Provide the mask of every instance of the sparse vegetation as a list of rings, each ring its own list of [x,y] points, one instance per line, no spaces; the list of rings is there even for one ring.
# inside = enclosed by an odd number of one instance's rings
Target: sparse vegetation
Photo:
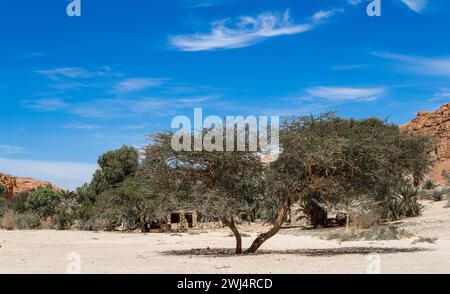
[[[399,240],[412,237],[412,234],[408,232],[403,229],[400,229],[394,226],[375,226],[371,228],[363,230],[343,231],[339,231],[328,234],[326,237],[329,240],[337,240],[341,242],[366,240],[364,241],[389,240]]]
[[[439,239],[436,237],[425,237],[419,236],[419,238],[413,241],[412,244],[425,243],[435,244],[435,242]]]
[[[433,180],[431,179],[427,179],[422,186],[422,189],[428,190],[432,190],[436,188],[437,186]]]

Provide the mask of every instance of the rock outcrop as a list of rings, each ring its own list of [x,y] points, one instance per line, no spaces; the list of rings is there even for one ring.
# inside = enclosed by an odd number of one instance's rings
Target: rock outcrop
[[[0,184],[6,187],[6,199],[9,200],[13,198],[16,195],[21,192],[28,191],[34,191],[40,188],[44,187],[48,187],[53,189],[56,191],[61,191],[61,189],[46,181],[42,181],[36,180],[29,178],[25,178],[15,177],[1,173],[0,174]]]
[[[409,123],[401,127],[402,131],[409,134],[415,135],[419,134],[424,135],[428,135],[436,140],[437,146],[432,155],[437,162],[429,176],[443,185],[446,181],[443,175],[445,173],[450,173],[450,102],[441,106],[438,110],[433,112],[425,111],[419,112],[416,118]]]

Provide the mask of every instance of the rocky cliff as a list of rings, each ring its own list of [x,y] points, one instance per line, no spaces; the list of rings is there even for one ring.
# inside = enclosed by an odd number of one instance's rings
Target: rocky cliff
[[[25,191],[34,191],[42,187],[48,187],[58,191],[62,190],[61,189],[53,185],[49,182],[36,180],[29,178],[25,178],[15,177],[1,173],[0,174],[0,184],[4,185],[6,189],[6,196],[7,200],[9,200],[19,193]]]
[[[401,127],[404,132],[415,135],[416,134],[428,135],[435,139],[437,143],[437,147],[432,154],[436,160],[436,164],[429,176],[441,184],[445,184],[445,179],[443,175],[445,172],[450,173],[450,103],[442,105],[438,110],[432,112],[426,111],[419,112],[416,118],[409,123]]]

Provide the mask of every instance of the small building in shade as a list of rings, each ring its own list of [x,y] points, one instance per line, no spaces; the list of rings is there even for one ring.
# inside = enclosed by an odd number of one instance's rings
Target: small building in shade
[[[197,225],[197,212],[192,210],[176,210],[172,212],[167,216],[167,224],[171,231],[172,230],[177,231],[181,231],[191,229],[196,227]]]

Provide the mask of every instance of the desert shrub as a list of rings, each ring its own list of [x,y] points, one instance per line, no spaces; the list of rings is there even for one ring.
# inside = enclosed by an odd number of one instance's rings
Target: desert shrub
[[[427,179],[422,186],[422,189],[428,190],[432,190],[436,188],[436,185],[432,179]]]
[[[382,212],[379,204],[371,201],[363,201],[355,208],[350,211],[350,222],[352,227],[365,229],[370,228],[378,224],[382,216]]]
[[[52,219],[53,222],[57,230],[63,230],[70,229],[74,221],[74,215],[72,212],[65,210],[59,210],[56,214]]]
[[[6,194],[7,190],[5,185],[1,184],[0,185],[0,198],[5,198],[6,196]]]
[[[15,216],[15,212],[11,210],[7,210],[4,214],[1,220],[1,227],[4,229],[8,230],[12,230],[16,229],[15,221],[14,220]]]
[[[30,192],[24,191],[25,192],[21,192],[14,197],[6,204],[7,208],[17,213],[23,213],[26,211],[27,211],[26,203],[27,199],[31,194]]]
[[[265,197],[263,199],[260,204],[258,211],[259,217],[267,223],[274,224],[278,215],[278,213],[279,209],[283,203],[283,199],[282,195],[278,195],[274,193],[273,194],[269,194]]]
[[[14,217],[14,221],[17,229],[25,230],[28,229],[35,229],[39,228],[41,224],[40,219],[38,215],[30,211],[26,212],[22,214],[20,213],[16,213]]]
[[[409,217],[413,217],[421,215],[423,211],[424,207],[418,201],[419,190],[413,186],[410,182],[407,181],[402,183],[398,189],[397,193],[390,196],[389,203],[389,219],[397,220],[403,216]]]
[[[58,205],[60,204],[61,198],[61,194],[49,188],[44,188],[33,192],[28,196],[25,202],[25,207],[30,210],[38,214],[41,218],[45,219],[55,214],[57,210]]]
[[[445,195],[444,191],[443,190],[439,190],[438,189],[431,191],[431,193],[429,195],[430,199],[434,201],[442,201]]]
[[[412,244],[425,243],[435,244],[435,242],[439,239],[436,237],[423,237],[419,236],[419,238],[413,241]]]
[[[94,230],[93,226],[93,222],[97,214],[96,208],[94,204],[90,202],[87,202],[83,203],[76,209],[74,213],[75,223],[77,228],[83,230]]]
[[[341,231],[330,233],[325,237],[329,240],[338,240],[342,242],[351,241],[357,241],[361,240],[370,241],[398,240],[411,237],[413,235],[403,229],[400,229],[394,226],[376,226],[369,229],[364,230],[350,231],[349,232]]]

